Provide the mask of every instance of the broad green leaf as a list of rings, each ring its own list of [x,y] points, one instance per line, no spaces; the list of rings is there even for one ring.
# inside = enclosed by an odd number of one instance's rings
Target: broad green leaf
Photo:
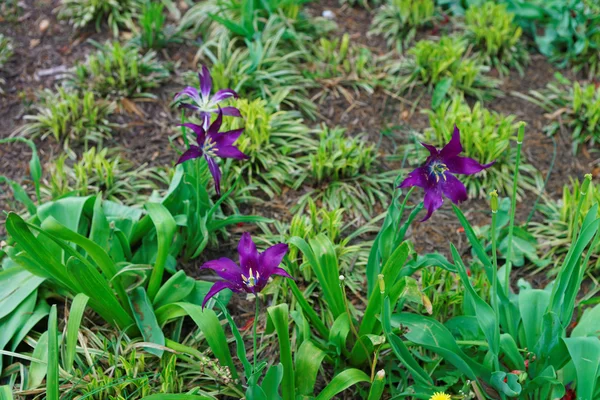
[[[179,270],[176,274],[172,276],[161,286],[153,303],[155,308],[159,308],[164,305],[177,302],[183,300],[191,293],[195,286],[195,280],[187,276],[183,270]]]
[[[600,304],[590,309],[586,309],[578,324],[573,330],[570,337],[595,336],[600,336],[600,326],[597,321],[600,321]]]
[[[136,287],[130,294],[129,298],[135,319],[138,327],[145,341],[151,343],[161,346],[165,346],[165,338],[161,328],[158,324],[152,305],[143,287]],[[144,349],[150,353],[155,355],[160,358],[163,354],[163,350],[155,348],[147,347]]]
[[[294,281],[288,280],[287,284],[290,288],[294,297],[300,306],[302,310],[306,315],[310,321],[312,326],[317,330],[322,337],[327,338],[331,335],[329,330],[319,316],[308,302]]]
[[[295,368],[296,390],[298,395],[302,395],[309,396],[313,394],[317,375],[322,362],[326,355],[326,353],[313,344],[310,340],[305,340],[300,346],[295,355]]]
[[[370,382],[370,378],[361,370],[351,368],[343,371],[334,376],[330,383],[322,390],[316,398],[316,400],[328,400],[350,387],[363,382]]]
[[[189,303],[182,302],[178,303],[174,303],[163,306],[155,311],[155,315],[160,326],[171,320],[185,315],[189,315],[203,333],[211,350],[219,360],[221,365],[229,367],[233,380],[238,378],[237,371],[233,362],[224,330],[215,312],[209,309],[202,309],[202,307]]]
[[[37,291],[34,291],[15,308],[11,313],[0,320],[0,350],[4,350],[8,344],[21,327],[25,325],[36,304],[37,298]],[[2,369],[2,357],[0,357],[0,372]]]
[[[42,300],[37,303],[37,304],[33,312],[29,317],[27,321],[23,324],[13,337],[11,347],[11,351],[15,351],[17,347],[23,340],[31,330],[40,321],[48,315],[50,310],[50,307],[46,301]]]
[[[47,217],[52,217],[67,228],[75,232],[79,232],[79,224],[85,208],[88,207],[93,207],[94,197],[92,196],[85,197],[68,197],[45,203],[39,206],[37,212],[37,216],[42,223]]]
[[[7,385],[3,385],[5,386],[0,386],[0,400],[13,400],[12,390],[11,386]]]
[[[279,363],[270,367],[265,376],[261,385],[261,387],[266,396],[267,399],[271,400],[278,400],[282,398],[279,394],[279,390],[284,374],[283,364]]]
[[[525,336],[525,348],[533,349],[538,341],[542,331],[542,326],[541,322],[549,304],[550,298],[550,293],[547,291],[536,289],[530,290],[523,290],[518,294],[520,312]]]
[[[48,356],[49,352],[48,337],[48,331],[46,331],[39,338],[32,354],[32,358],[39,360],[40,362],[35,361],[30,364],[28,380],[29,379],[27,389],[33,389],[39,387],[45,378],[48,368]]]
[[[95,243],[108,253],[110,252],[109,244],[110,234],[110,226],[108,221],[106,218],[102,204],[101,192],[96,197],[95,201],[89,238],[91,241]]]
[[[591,399],[596,397],[594,396],[598,379],[600,364],[600,340],[596,337],[578,337],[576,338],[569,338],[563,339],[566,345],[573,361],[577,374],[577,397],[581,399]]]
[[[329,342],[331,344],[334,346],[337,354],[339,357],[346,349],[346,340],[348,335],[350,331],[350,322],[346,313],[337,317],[330,329]]]
[[[236,341],[236,352],[239,359],[242,363],[244,370],[245,376],[248,381],[250,380],[253,372],[253,368],[248,360],[244,341],[239,331],[235,322],[228,311],[226,307],[222,302],[218,301],[217,303],[220,307],[228,322]]]
[[[289,321],[288,304],[278,304],[280,305],[269,307],[267,310],[269,316],[275,328],[278,337],[280,361],[283,366],[283,378],[281,387],[284,400],[294,400],[296,391],[295,389],[294,366],[292,356],[291,346],[289,334]]]
[[[12,312],[27,298],[33,293],[45,279],[34,275],[20,267],[17,267],[6,270],[0,271],[0,320]]]
[[[500,393],[505,395],[509,397],[517,397],[521,392],[521,385],[519,384],[517,375],[510,373],[508,374],[501,371],[497,371],[492,374],[491,383]]]
[[[158,250],[154,267],[152,271],[148,285],[148,297],[152,302],[157,294],[161,285],[165,266],[169,252],[170,247],[176,230],[176,224],[170,212],[163,205],[156,203],[147,203],[145,207],[156,229],[158,244]]]
[[[74,297],[69,311],[69,315],[67,323],[67,327],[63,366],[67,372],[71,371],[74,362],[79,330],[83,316],[89,297],[82,293],[80,293]]]
[[[436,85],[432,97],[432,109],[438,108],[446,96],[448,92],[452,86],[454,80],[450,77],[441,79]]]
[[[209,397],[197,395],[185,394],[155,394],[143,397],[142,400],[215,400],[215,397]]]

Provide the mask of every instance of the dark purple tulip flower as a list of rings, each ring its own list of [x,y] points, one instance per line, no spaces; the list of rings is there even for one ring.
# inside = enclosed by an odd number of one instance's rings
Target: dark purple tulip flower
[[[429,219],[433,212],[443,205],[443,195],[450,199],[453,203],[457,204],[467,199],[467,192],[463,183],[452,174],[472,175],[492,166],[494,162],[483,165],[468,157],[460,157],[459,155],[463,150],[460,140],[460,132],[455,124],[453,135],[449,143],[440,150],[431,145],[420,143],[431,153],[424,165],[413,170],[404,180],[399,187],[403,188],[416,186],[423,188],[425,192],[424,201],[424,206],[427,210],[427,214],[422,221]]]
[[[182,154],[177,163],[178,164],[182,163],[188,160],[197,158],[204,156],[207,162],[210,172],[214,179],[216,192],[220,197],[220,190],[221,172],[218,165],[215,160],[216,157],[224,158],[247,159],[248,157],[237,148],[234,144],[245,128],[224,132],[219,132],[222,122],[223,113],[219,110],[218,115],[214,122],[210,125],[206,131],[203,127],[192,123],[185,123],[179,126],[184,126],[195,132],[198,145],[190,145],[190,148]]]
[[[239,267],[235,262],[228,258],[223,258],[207,262],[201,267],[211,269],[217,273],[223,280],[215,282],[207,294],[203,301],[203,309],[208,300],[224,289],[228,289],[238,293],[243,292],[256,294],[260,292],[266,285],[270,277],[274,275],[282,276],[288,278],[292,278],[286,271],[279,266],[288,250],[288,245],[280,243],[270,247],[261,253],[258,252],[255,244],[252,239],[250,234],[246,232],[243,234],[238,246],[239,260]]]
[[[212,80],[210,72],[206,66],[202,66],[202,71],[198,73],[200,85],[200,92],[194,87],[189,86],[175,95],[174,100],[178,100],[185,96],[191,100],[193,104],[185,103],[181,103],[181,107],[199,111],[203,122],[203,126],[206,130],[210,122],[210,114],[218,114],[218,103],[228,98],[238,98],[237,93],[230,89],[223,89],[218,91],[215,95],[211,97],[212,85]],[[221,109],[224,115],[228,116],[241,117],[240,111],[234,107],[223,107]]]

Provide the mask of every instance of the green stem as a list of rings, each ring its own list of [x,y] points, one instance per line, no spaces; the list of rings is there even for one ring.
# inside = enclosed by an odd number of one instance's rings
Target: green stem
[[[367,360],[369,356],[369,351],[367,347],[361,339],[359,334],[353,322],[351,313],[349,307],[344,282],[341,280],[340,284],[342,288],[343,295],[345,308],[349,321],[349,325],[353,333],[357,340],[361,345],[365,353]],[[371,381],[375,380],[374,379],[374,375],[375,371],[372,369],[371,377]],[[373,361],[374,366],[375,361]]]
[[[256,369],[257,361],[257,328],[259,316],[260,307],[260,303],[258,294],[256,294],[255,299],[256,306],[255,311],[255,317],[253,323],[253,374],[257,373]]]
[[[496,314],[496,318],[499,318],[498,295],[498,273],[497,250],[497,239],[496,235],[497,217],[497,211],[493,211],[492,214],[491,237],[492,245],[493,269],[494,269],[492,276],[493,279],[492,284],[492,294],[491,299],[495,314]]]
[[[516,209],[517,184],[518,180],[519,170],[521,155],[522,145],[524,134],[524,128],[525,124],[521,123],[519,127],[517,143],[517,151],[515,167],[513,179],[513,183],[511,204],[509,228],[505,269],[505,292],[508,297],[510,290],[510,276],[512,268],[512,262],[511,262],[513,246],[513,242],[514,224]]]

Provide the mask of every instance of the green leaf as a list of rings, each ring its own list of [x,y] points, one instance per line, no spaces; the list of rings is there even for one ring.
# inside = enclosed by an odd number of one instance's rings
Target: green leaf
[[[501,393],[509,397],[516,397],[520,395],[521,391],[521,386],[518,381],[518,376],[514,374],[510,373],[508,374],[501,371],[497,371],[492,374],[491,380],[491,384]],[[506,382],[504,381],[506,378]]]
[[[185,394],[155,394],[143,397],[142,400],[214,400],[214,397],[209,397],[197,395]]]
[[[35,361],[32,362],[29,368],[29,380],[27,389],[33,389],[39,387],[47,373],[48,367],[48,357],[49,353],[48,336],[48,331],[46,331],[39,338],[32,354],[32,358],[39,360],[39,362]]]
[[[361,370],[351,368],[343,371],[334,376],[330,383],[322,390],[316,398],[316,400],[327,400],[331,399],[336,395],[352,386],[362,382],[370,382],[369,377]]]
[[[296,391],[295,389],[294,368],[292,356],[291,345],[289,335],[289,323],[288,304],[278,304],[280,305],[269,307],[267,310],[269,316],[275,328],[278,337],[280,361],[283,366],[283,375],[282,388],[283,398],[286,400],[294,400]]]
[[[58,356],[59,358],[58,339],[57,316],[57,308],[55,304],[51,308],[48,325],[48,365],[46,385],[46,396],[47,400],[59,400],[60,397],[59,392],[59,363]]]
[[[0,386],[0,400],[13,400],[12,390],[11,386],[7,385],[3,385],[5,386]]]
[[[441,80],[436,84],[432,97],[432,109],[438,108],[443,101],[453,84],[453,80],[450,76]]]
[[[326,355],[326,353],[313,344],[310,340],[305,340],[297,350],[295,360],[295,374],[297,395],[309,396],[313,394],[317,375],[322,362]]]
[[[31,330],[40,321],[48,315],[50,310],[49,304],[42,300],[38,302],[33,312],[28,319],[15,334],[12,340],[11,351],[15,351],[17,347],[23,340]]]
[[[595,398],[594,393],[595,393],[600,364],[600,340],[596,337],[578,337],[576,338],[569,338],[563,339],[567,347],[573,361],[577,375],[577,398],[582,399],[590,399]]]
[[[4,318],[12,312],[26,299],[34,292],[45,279],[34,275],[20,267],[15,267],[0,272],[0,319]]]
[[[525,337],[525,347],[533,350],[541,335],[542,330],[542,326],[541,322],[549,304],[550,298],[550,293],[547,291],[536,289],[532,289],[530,290],[522,290],[518,296],[520,313],[522,319],[523,329]]]
[[[143,287],[137,287],[130,293],[130,299],[131,305],[137,325],[145,341],[151,343],[161,346],[165,346],[165,337],[158,323],[151,303]],[[146,351],[159,357],[162,357],[164,351],[161,349],[149,347],[145,347]]]
[[[94,201],[94,196],[89,196],[87,197],[68,197],[42,204],[38,207],[37,214],[38,218],[42,223],[47,217],[52,217],[71,231],[78,232],[79,224],[85,208],[92,205]]]
[[[169,252],[170,247],[176,230],[176,223],[170,212],[163,205],[156,203],[147,203],[145,207],[151,219],[155,226],[157,234],[158,248],[155,265],[152,271],[148,285],[148,297],[153,302],[159,290],[162,280],[165,266]]]
[[[266,396],[266,399],[273,400],[278,400],[282,398],[279,394],[279,388],[283,379],[284,373],[283,365],[280,363],[270,367],[265,376],[261,385],[261,387]]]
[[[156,317],[158,322],[161,326],[170,320],[186,315],[189,315],[203,333],[211,350],[219,360],[220,364],[228,367],[234,380],[238,378],[238,374],[232,359],[226,335],[220,322],[215,312],[209,309],[202,309],[202,307],[189,303],[182,302],[178,303],[174,303],[163,306],[155,311]]]
[[[174,303],[184,299],[194,290],[195,284],[195,280],[187,276],[183,270],[180,270],[162,285],[157,294],[153,303],[153,306],[158,309],[160,307],[170,303]]]
[[[37,291],[34,291],[24,300],[8,315],[4,318],[0,320],[0,350],[4,350],[7,345],[23,325],[25,325],[36,304],[37,296]],[[0,372],[2,369],[2,357],[0,357]],[[7,281],[6,284],[10,284]]]
[[[77,340],[78,340],[78,334],[83,316],[89,297],[82,293],[75,295],[72,302],[67,323],[67,328],[65,350],[63,364],[63,366],[67,372],[71,371],[75,357]]]

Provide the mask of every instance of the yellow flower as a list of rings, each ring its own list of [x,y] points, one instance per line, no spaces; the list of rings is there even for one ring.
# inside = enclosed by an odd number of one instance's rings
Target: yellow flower
[[[428,400],[451,400],[451,396],[443,392],[436,392],[438,393],[434,393],[434,395]]]

